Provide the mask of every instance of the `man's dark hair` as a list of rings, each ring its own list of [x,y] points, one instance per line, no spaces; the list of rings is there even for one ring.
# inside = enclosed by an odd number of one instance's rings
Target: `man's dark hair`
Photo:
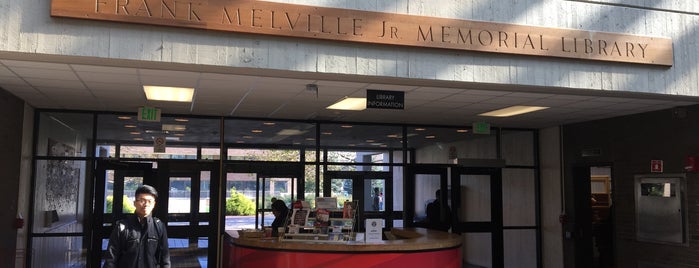
[[[283,200],[279,200],[279,199],[275,201],[271,204],[272,211],[273,210],[275,210],[283,213],[288,211],[288,208],[286,204]]]
[[[158,197],[158,193],[156,189],[154,187],[147,185],[143,185],[139,187],[138,187],[135,193],[136,197],[137,196],[140,194],[148,194],[152,195],[156,198]]]

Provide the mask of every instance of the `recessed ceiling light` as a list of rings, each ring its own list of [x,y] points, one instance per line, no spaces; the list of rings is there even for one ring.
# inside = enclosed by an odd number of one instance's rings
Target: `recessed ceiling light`
[[[188,122],[189,120],[190,119],[182,118],[176,118],[175,121],[178,122]]]
[[[247,139],[251,139],[254,137],[247,135],[246,135],[241,138]]]
[[[176,133],[172,135],[180,137],[182,137],[186,135],[183,133]]]
[[[135,135],[140,135],[141,133],[142,132],[134,131],[133,132],[129,132],[130,134]]]
[[[325,108],[328,108],[326,109],[347,110],[359,111],[367,109],[366,108],[366,98],[353,98],[347,97],[343,99]]]
[[[389,138],[398,138],[398,134],[390,134],[386,136]]]
[[[143,85],[144,91],[148,100],[164,101],[183,102],[191,102],[193,97],[194,88],[175,87],[159,86]]]
[[[138,141],[143,141],[143,138],[137,137],[135,138],[133,138],[133,140]]]
[[[509,107],[484,113],[478,115],[484,116],[501,117],[506,117],[513,116],[545,109],[547,109],[550,107],[536,106],[513,106]]]
[[[250,131],[253,133],[262,133],[263,131],[258,129],[254,129]]]
[[[135,128],[138,126],[134,125],[124,125],[125,128]]]
[[[341,128],[351,128],[354,126],[350,125],[341,125]]]
[[[433,135],[432,135],[428,135],[424,137],[427,139],[433,139],[437,137]]]
[[[129,116],[118,116],[117,118],[121,120],[129,120],[132,118]]]
[[[167,124],[162,124],[161,129],[164,131],[184,131],[186,130],[186,126],[185,125]]]
[[[461,133],[466,133],[469,131],[466,129],[459,129],[457,130],[456,131],[456,132]]]
[[[372,139],[368,139],[364,142],[371,143],[373,143],[377,141]]]
[[[276,124],[277,123],[271,122],[264,122],[263,124],[268,126],[272,126]]]
[[[315,139],[316,138],[312,138],[308,137],[310,138],[306,138],[306,140],[310,141],[314,141]]]
[[[320,134],[325,135],[331,135],[334,133],[330,132],[323,132]]]
[[[415,128],[416,131],[424,131],[427,129],[425,128]]]

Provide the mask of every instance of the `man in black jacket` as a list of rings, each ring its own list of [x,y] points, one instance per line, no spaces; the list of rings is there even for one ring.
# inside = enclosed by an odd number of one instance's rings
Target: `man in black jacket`
[[[158,193],[153,187],[146,185],[142,185],[136,191],[136,199],[134,202],[136,209],[134,215],[129,215],[124,219],[117,221],[110,238],[104,266],[110,268],[114,267],[119,268],[123,267],[134,268],[170,268],[170,260],[166,229],[163,222],[151,215]]]

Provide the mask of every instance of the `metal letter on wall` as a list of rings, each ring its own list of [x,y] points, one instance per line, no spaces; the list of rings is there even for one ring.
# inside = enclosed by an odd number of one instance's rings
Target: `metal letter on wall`
[[[644,36],[616,33],[587,31],[574,29],[550,28],[480,21],[440,18],[400,14],[245,0],[207,0],[185,1],[160,0],[122,1],[90,0],[51,0],[51,16],[203,29],[221,31],[330,40],[338,41],[485,52],[549,57],[553,57],[672,66],[673,62],[673,48],[671,39],[657,36]]]

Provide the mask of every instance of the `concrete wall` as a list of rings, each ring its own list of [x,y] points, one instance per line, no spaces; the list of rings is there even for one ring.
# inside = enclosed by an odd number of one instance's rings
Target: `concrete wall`
[[[550,267],[563,267],[563,248],[562,244],[563,236],[561,225],[557,217],[562,213],[561,186],[562,183],[561,176],[560,141],[560,129],[557,127],[540,130],[539,138],[540,144],[539,148],[541,188],[540,190],[541,206],[542,252],[542,266],[547,268]]]
[[[614,243],[616,268],[638,267],[699,267],[696,261],[699,257],[699,234],[699,196],[697,192],[699,185],[699,175],[695,173],[687,173],[687,191],[688,245],[676,245],[636,241],[634,185],[634,175],[650,174],[650,160],[664,160],[664,174],[673,174],[684,173],[685,159],[688,155],[699,155],[699,145],[696,134],[699,130],[699,106],[693,106],[686,109],[686,114],[675,109],[576,124],[562,127],[565,167],[592,165],[599,163],[611,163],[613,183],[614,223]],[[601,153],[597,156],[581,157],[581,151],[596,147]],[[566,196],[567,207],[572,207],[572,196]],[[568,179],[571,174],[568,168],[565,173]],[[566,183],[566,187],[571,187],[573,183]]]
[[[0,166],[2,185],[0,188],[0,213],[0,263],[13,263],[15,258],[17,231],[14,224],[17,217],[18,207],[18,190],[20,178],[20,167],[22,148],[22,142],[24,111],[24,102],[18,98],[1,89],[0,90],[0,114],[5,115],[0,118],[0,146],[2,153],[0,153]]]
[[[481,83],[503,84],[500,88],[510,88],[521,85],[596,90],[645,92],[699,96],[699,91],[692,89],[699,81],[696,46],[699,41],[699,15],[687,11],[697,10],[695,1],[627,1],[639,7],[626,7],[615,1],[607,3],[549,0],[512,0],[495,2],[490,0],[410,1],[405,0],[377,1],[336,0],[332,1],[291,0],[284,3],[303,4],[459,19],[477,20],[549,27],[668,37],[673,39],[675,65],[670,68],[641,65],[597,62],[430,49],[421,49],[333,42],[161,27],[55,18],[49,16],[50,0],[0,0],[0,53],[14,52],[37,53],[31,56],[39,57],[43,54],[91,57],[81,59],[101,64],[117,64],[105,59],[124,59],[170,63],[178,63],[258,69],[285,70],[329,74],[341,74],[467,82],[476,88]],[[658,6],[678,11],[657,10]]]

